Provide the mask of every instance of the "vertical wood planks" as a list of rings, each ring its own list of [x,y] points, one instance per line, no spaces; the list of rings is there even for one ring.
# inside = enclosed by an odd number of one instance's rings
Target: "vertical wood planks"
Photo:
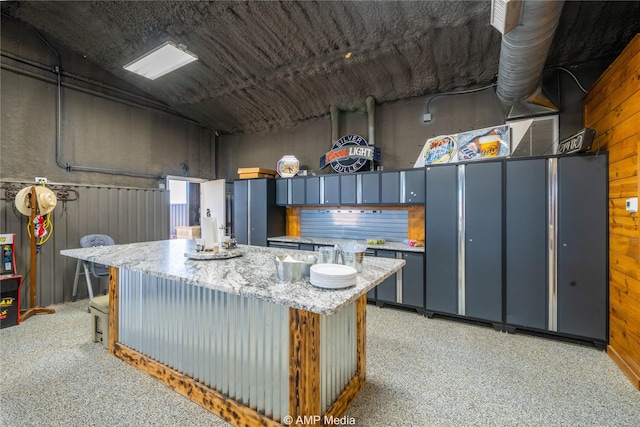
[[[640,34],[636,36],[627,47],[590,89],[584,100],[584,125],[596,130],[593,147],[609,150],[609,261],[610,266],[609,311],[609,342],[608,353],[630,379],[636,388],[640,389],[640,221],[638,214],[625,211],[626,199],[639,196],[640,182],[639,155],[640,151],[640,130],[637,124],[640,120]]]
[[[289,393],[289,415],[295,420],[300,416],[320,416],[321,412],[320,401],[320,315],[308,311],[290,308],[289,313]]]

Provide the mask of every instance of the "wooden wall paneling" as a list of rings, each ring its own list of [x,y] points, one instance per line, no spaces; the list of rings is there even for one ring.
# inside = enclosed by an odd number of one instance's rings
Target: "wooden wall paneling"
[[[638,181],[637,177],[630,177],[628,178],[615,180],[609,182],[609,195],[610,199],[615,198],[624,198],[624,199],[637,196],[638,192]]]
[[[640,360],[632,355],[636,354],[640,354],[640,324],[629,320],[640,317],[640,309],[637,304],[626,301],[629,297],[616,288],[612,288],[610,295],[611,300],[614,302],[610,315],[611,317],[610,321],[612,324],[611,339],[614,339],[624,348],[625,352],[618,349],[618,353],[622,356],[626,363],[637,369],[640,369]]]
[[[627,157],[623,159],[609,164],[609,180],[614,181],[618,179],[622,179],[630,177],[637,177],[638,173],[638,159],[636,155],[631,157]]]
[[[620,117],[618,121],[613,121],[613,126],[620,121],[624,120],[624,115],[630,111],[638,111],[628,108],[632,106],[625,102],[632,98],[637,92],[638,81],[640,80],[640,51],[632,59],[633,62],[628,63],[618,71],[615,77],[609,80],[607,87],[589,101],[590,108],[587,111],[587,120],[593,123],[598,123],[598,127],[603,130],[607,130],[611,127],[604,126],[598,122],[609,117],[609,121],[612,115]],[[615,104],[621,101],[623,101],[619,104]]]
[[[612,288],[614,288],[618,290],[622,293],[627,295],[636,301],[640,301],[640,281],[630,277],[621,272],[616,270],[612,270],[610,275],[611,277],[610,283]]]
[[[420,241],[424,242],[425,238],[425,209],[424,205],[413,205],[408,207],[409,209],[409,220],[408,235],[408,239],[413,240]]]
[[[320,365],[319,361],[320,353],[320,315],[304,310],[289,308],[289,414],[294,420],[302,415],[321,415],[320,400]]]
[[[586,115],[589,111],[593,111],[597,106],[607,100],[616,89],[629,75],[624,73],[628,63],[634,63],[633,59],[640,51],[640,35],[636,35],[634,38],[618,57],[610,67],[598,78],[584,98],[585,111],[585,121],[591,122],[596,121],[591,117]]]
[[[610,266],[611,270],[616,270],[622,273],[626,276],[636,280],[640,280],[640,263],[638,262],[637,255],[632,257],[623,255],[614,251],[610,251]]]
[[[640,152],[640,83],[640,33],[596,82],[584,99],[584,125],[597,131],[592,150],[605,149],[609,151],[609,265],[609,343],[607,352],[640,391],[640,234],[638,213],[629,213],[625,207],[626,199],[639,196],[640,180],[638,156]]]
[[[597,132],[592,145],[592,151],[598,150],[598,148],[603,150],[607,149],[611,151],[611,146],[626,139],[634,136],[638,134],[638,129],[637,125],[640,121],[640,111],[631,116],[626,120],[615,127],[605,131],[600,131],[593,123],[585,122],[585,126],[595,129]]]
[[[300,207],[286,207],[286,232],[288,236],[300,236]]]
[[[610,163],[614,163],[623,159],[630,157],[636,156],[639,154],[640,138],[640,134],[635,134],[621,141],[617,142],[615,150],[609,152],[609,159]]]
[[[624,235],[620,233],[610,233],[609,247],[611,251],[634,258],[638,256],[640,243],[640,239],[636,237]]]
[[[615,103],[618,104],[611,108],[604,117],[593,124],[595,126],[602,132],[606,132],[615,128],[621,123],[632,117],[639,111],[640,105],[640,91],[639,93],[636,88],[635,92],[631,94],[623,94],[615,93],[616,97]],[[634,84],[638,87],[638,79],[634,75]],[[629,97],[627,98],[620,98],[620,95]],[[638,70],[639,78],[640,76],[640,70]]]

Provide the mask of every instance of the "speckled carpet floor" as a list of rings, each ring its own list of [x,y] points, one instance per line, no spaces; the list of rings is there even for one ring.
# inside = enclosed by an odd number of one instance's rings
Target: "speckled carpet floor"
[[[411,312],[369,306],[367,321],[367,383],[347,414],[358,426],[640,426],[640,395],[607,355],[593,348],[524,335],[497,332],[490,328],[439,319],[429,319]],[[91,341],[88,300],[55,306],[56,314],[34,316],[20,325],[0,330],[0,426],[225,426],[229,424],[150,377],[108,354],[102,345]]]

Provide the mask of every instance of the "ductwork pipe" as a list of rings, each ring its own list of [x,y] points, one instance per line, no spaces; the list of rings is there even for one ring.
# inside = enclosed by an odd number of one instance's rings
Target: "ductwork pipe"
[[[368,96],[365,100],[367,114],[368,116],[368,142],[371,146],[375,145],[375,98],[372,96]]]
[[[525,0],[523,6],[521,24],[509,32],[503,35],[502,39],[497,86],[497,94],[507,113],[508,119],[516,116],[535,115],[559,110],[551,102],[542,95],[541,81],[542,74],[564,4],[564,0],[551,0],[539,1]]]
[[[331,129],[331,142],[330,147],[332,147],[334,143],[338,140],[338,134],[339,128],[338,130],[339,120],[339,110],[334,106],[330,106]]]

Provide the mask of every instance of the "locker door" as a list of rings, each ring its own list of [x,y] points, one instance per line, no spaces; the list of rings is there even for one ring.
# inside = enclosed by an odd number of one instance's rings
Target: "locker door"
[[[457,190],[457,167],[453,165],[428,167],[426,171],[425,220],[426,303],[426,309],[430,311],[457,314],[458,310],[458,251]]]
[[[565,333],[607,341],[607,294],[608,290],[607,253],[608,204],[607,199],[608,174],[606,153],[598,156],[572,156],[558,158],[558,243],[557,324],[558,332]]]
[[[543,329],[547,329],[547,294],[548,284],[547,253],[547,174],[546,159],[535,159],[533,160],[515,160],[506,162],[506,318],[506,322],[513,325]]]
[[[249,213],[248,208],[248,180],[234,181],[233,217],[232,232],[239,244],[248,244],[248,217]]]
[[[482,162],[484,163],[466,164],[465,169],[464,201],[465,237],[465,315],[471,317],[498,322],[502,322],[502,162]]]

